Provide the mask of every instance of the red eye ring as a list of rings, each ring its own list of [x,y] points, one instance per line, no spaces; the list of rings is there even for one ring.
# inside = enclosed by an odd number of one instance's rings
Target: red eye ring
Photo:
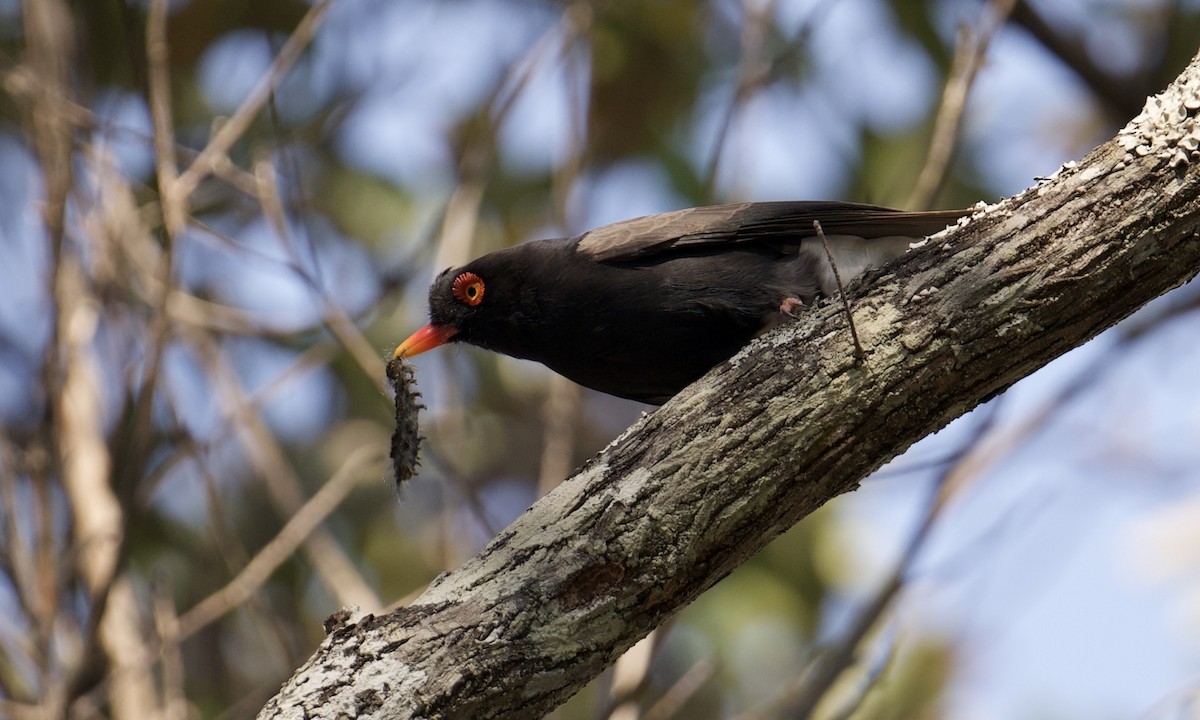
[[[456,299],[469,306],[477,306],[483,301],[485,286],[483,280],[477,275],[471,272],[463,272],[455,278],[452,284],[452,293]]]

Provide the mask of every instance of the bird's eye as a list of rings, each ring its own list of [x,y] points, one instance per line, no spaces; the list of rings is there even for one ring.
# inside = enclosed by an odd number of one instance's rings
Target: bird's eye
[[[484,295],[484,281],[477,275],[470,272],[464,272],[457,276],[452,284],[452,292],[455,298],[468,306],[477,306],[482,302]]]

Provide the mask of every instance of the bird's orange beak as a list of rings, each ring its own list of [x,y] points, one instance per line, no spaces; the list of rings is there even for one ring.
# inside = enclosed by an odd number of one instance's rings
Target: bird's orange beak
[[[410,357],[420,354],[444,344],[459,331],[451,325],[439,325],[431,323],[416,331],[397,347],[394,353],[394,357]]]

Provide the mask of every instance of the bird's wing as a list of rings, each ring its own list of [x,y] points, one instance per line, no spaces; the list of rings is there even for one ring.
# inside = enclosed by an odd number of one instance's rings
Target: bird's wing
[[[909,212],[879,206],[829,201],[785,201],[781,202],[757,202],[700,207],[641,217],[600,227],[580,235],[577,251],[599,262],[621,262],[673,251],[753,241],[780,241],[795,242],[801,238],[816,236],[812,221],[819,220],[826,235],[853,235],[869,239],[887,237],[924,237],[939,231],[972,211],[968,210]]]

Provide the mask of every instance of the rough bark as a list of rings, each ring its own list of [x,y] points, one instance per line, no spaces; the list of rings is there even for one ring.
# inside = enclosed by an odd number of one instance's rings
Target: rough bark
[[[1158,295],[1191,279],[1200,269],[1200,126],[1200,61],[1197,57],[1182,77],[1113,140],[1019,195],[988,208],[851,289],[853,312],[866,357],[857,363],[840,304],[823,307],[759,340],[660,409],[647,416],[506,529],[459,570],[442,575],[410,606],[383,617],[366,616],[336,629],[258,717],[538,718],[574,693],[631,645],[793,524],[925,436],[1118,321]]]

